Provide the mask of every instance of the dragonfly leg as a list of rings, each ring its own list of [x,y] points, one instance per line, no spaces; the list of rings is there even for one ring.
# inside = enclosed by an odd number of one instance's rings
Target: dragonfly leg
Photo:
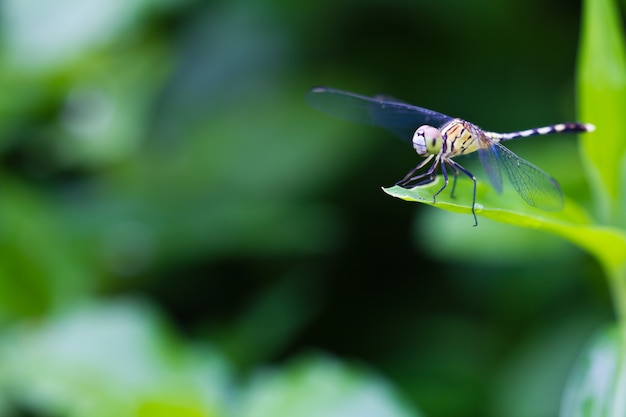
[[[459,172],[458,168],[454,165],[450,165],[451,169],[452,168],[454,176],[453,180],[452,189],[450,195],[453,200],[455,197],[455,193],[458,176]]]
[[[444,183],[441,187],[437,192],[433,194],[433,204],[437,203],[436,202],[436,198],[448,185],[449,181],[447,171],[445,165],[445,159],[444,161],[441,165],[442,174],[444,179]]]
[[[429,157],[425,159],[408,173],[404,178],[395,184],[406,188],[410,184],[414,184],[414,186],[427,184],[434,180],[434,176],[433,174],[439,162],[437,158],[427,172],[417,175],[414,174],[428,164],[433,159],[434,155],[430,155]]]
[[[469,171],[456,162],[450,159],[447,159],[443,162],[447,162],[454,170],[459,170],[469,177],[473,182],[473,197],[471,209],[475,222],[474,226],[476,227],[478,224],[475,208],[477,188],[477,184],[476,177]],[[444,165],[442,162],[442,168]]]

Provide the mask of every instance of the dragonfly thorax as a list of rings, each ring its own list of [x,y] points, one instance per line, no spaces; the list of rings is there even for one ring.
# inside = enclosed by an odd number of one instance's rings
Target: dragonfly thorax
[[[443,144],[443,138],[441,132],[437,128],[427,125],[422,125],[415,132],[412,140],[413,146],[417,153],[421,156],[426,156],[430,154],[437,154],[441,151]]]

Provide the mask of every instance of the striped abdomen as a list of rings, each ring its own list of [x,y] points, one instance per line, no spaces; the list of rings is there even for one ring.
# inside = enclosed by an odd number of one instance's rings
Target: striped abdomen
[[[484,132],[486,136],[493,140],[502,141],[526,137],[532,136],[562,133],[590,132],[596,129],[592,124],[572,123],[562,123],[549,126],[508,133]]]

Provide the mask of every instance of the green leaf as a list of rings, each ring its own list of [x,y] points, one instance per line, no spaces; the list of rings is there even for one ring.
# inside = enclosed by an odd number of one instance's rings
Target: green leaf
[[[285,368],[259,373],[240,402],[241,410],[236,414],[243,417],[416,417],[422,415],[401,400],[386,381],[362,369],[347,365],[328,357],[316,355],[301,358]]]
[[[206,347],[187,348],[172,336],[160,317],[148,304],[127,300],[105,303],[86,305],[44,321],[26,323],[7,330],[0,335],[0,400],[6,395],[6,404],[18,404],[38,415],[55,415],[89,417],[120,416],[159,416],[163,415],[217,417],[227,414],[230,377],[227,364],[213,351]]]
[[[623,417],[626,413],[626,347],[621,333],[617,327],[610,327],[596,335],[592,342],[575,366],[567,384],[562,403],[561,417]]]
[[[49,311],[78,301],[88,293],[93,282],[90,272],[93,268],[85,260],[83,251],[75,236],[70,235],[59,220],[60,216],[58,208],[54,201],[36,192],[22,183],[3,176],[3,200],[0,206],[0,282],[0,317],[7,318],[42,315]]]
[[[596,205],[601,221],[616,223],[624,214],[620,208],[623,186],[623,162],[626,149],[626,133],[619,122],[626,113],[626,52],[620,14],[615,0],[585,0],[583,4],[582,34],[579,59],[578,85],[581,120],[595,124],[598,130],[593,134],[581,136],[581,155],[587,171],[591,187],[595,194]]]
[[[583,18],[579,62],[578,86],[580,97],[579,103],[581,118],[596,125],[597,131],[592,135],[582,135],[581,140],[581,155],[594,196],[599,219],[603,222],[622,226],[626,225],[626,213],[624,209],[624,183],[626,144],[626,135],[619,122],[626,113],[626,50],[620,12],[616,0],[584,0],[583,5]],[[591,250],[603,264],[606,271],[622,326],[626,325],[626,262],[615,262],[617,258],[609,259],[602,252],[624,252],[623,242],[597,240]],[[623,247],[618,248],[613,244],[619,244]]]
[[[501,195],[488,185],[478,182],[475,210],[477,215],[504,223],[551,232],[566,238],[599,258],[607,269],[614,271],[619,270],[626,261],[626,235],[619,229],[593,225],[584,210],[571,199],[566,198],[563,210],[550,212],[541,210],[530,206],[516,194],[512,187],[506,187]],[[405,200],[431,205],[452,212],[471,214],[472,196],[472,184],[469,180],[459,179],[454,196],[446,189],[434,199],[434,194],[443,186],[443,178],[439,175],[434,182],[426,185],[408,189],[397,186],[382,189],[390,195]],[[473,224],[473,220],[468,219],[468,228]]]

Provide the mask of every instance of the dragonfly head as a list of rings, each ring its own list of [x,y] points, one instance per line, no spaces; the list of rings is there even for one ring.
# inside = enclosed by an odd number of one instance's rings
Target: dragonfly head
[[[438,129],[428,125],[422,125],[415,132],[412,140],[413,146],[417,153],[421,156],[425,156],[431,154],[437,154],[442,150],[443,140],[441,133]]]

